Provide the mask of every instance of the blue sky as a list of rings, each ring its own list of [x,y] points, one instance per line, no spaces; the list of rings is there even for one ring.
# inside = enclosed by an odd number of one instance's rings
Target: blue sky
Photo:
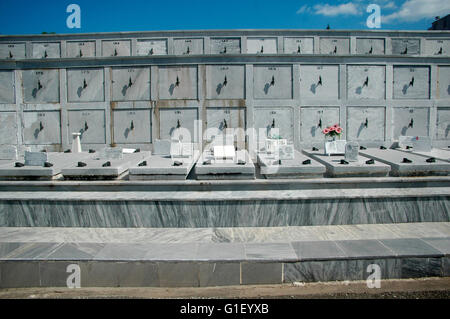
[[[355,0],[351,1],[311,0],[306,1],[292,0],[167,0],[42,0],[35,1],[24,0],[0,0],[0,34],[38,34],[42,32],[73,33],[162,30],[241,29],[325,29],[328,23],[332,29],[367,29],[366,20],[370,14],[365,11],[370,3],[380,4],[382,21],[381,29],[425,30],[430,26],[435,16],[444,16],[450,12],[450,0]],[[72,3],[81,6],[81,29],[69,29],[66,24],[66,20],[69,15],[66,11],[67,6]]]

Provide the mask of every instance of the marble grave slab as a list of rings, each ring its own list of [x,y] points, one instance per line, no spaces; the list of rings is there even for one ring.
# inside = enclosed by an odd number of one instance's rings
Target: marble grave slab
[[[390,149],[368,149],[366,150],[361,150],[360,154],[389,165],[391,166],[391,170],[390,174],[393,176],[417,176],[440,175],[448,175],[450,172],[450,163],[437,159],[431,161],[422,155],[419,155],[411,153],[406,153],[398,150]]]
[[[322,177],[326,170],[325,166],[317,161],[295,150],[293,159],[282,159],[280,160],[272,154],[268,154],[264,152],[260,152],[257,157],[261,175],[268,179],[275,178],[287,178],[291,179],[298,178],[317,178]]]
[[[326,176],[333,177],[382,177],[387,176],[390,170],[390,166],[375,160],[371,163],[370,158],[364,156],[359,156],[357,161],[345,161],[345,155],[337,155],[329,156],[324,154],[323,150],[315,149],[317,150],[303,149],[302,152],[322,164],[326,166]]]

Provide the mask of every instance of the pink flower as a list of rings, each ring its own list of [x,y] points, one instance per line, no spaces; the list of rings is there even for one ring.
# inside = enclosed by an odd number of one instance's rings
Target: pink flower
[[[330,132],[328,128],[326,128],[321,132],[326,135],[330,133],[328,132]]]
[[[337,134],[341,134],[342,133],[342,129],[339,127],[338,126],[335,130],[335,131]]]
[[[337,128],[340,126],[337,124],[336,124],[332,127]]]
[[[328,128],[330,132],[335,131],[335,127],[333,126],[332,126]]]

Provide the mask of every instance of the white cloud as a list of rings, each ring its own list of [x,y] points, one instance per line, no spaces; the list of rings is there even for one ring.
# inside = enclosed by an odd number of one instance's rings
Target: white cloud
[[[396,6],[395,2],[391,1],[392,2],[389,2],[383,5],[382,6],[383,9],[394,9],[398,7]]]
[[[403,22],[413,22],[418,21],[422,19],[432,19],[436,16],[443,16],[447,15],[450,11],[450,1],[434,0],[406,0],[401,6],[398,11],[392,13],[388,15],[382,15],[382,23],[391,23],[396,21]]]
[[[309,12],[311,12],[310,6],[309,8],[308,5],[303,5],[299,10],[298,8],[297,14],[301,14]]]
[[[335,6],[327,4],[319,4],[314,6],[315,14],[319,15],[328,16],[349,15],[358,15],[362,13],[361,10],[359,10],[355,4],[351,3],[345,3],[347,4],[342,4]]]

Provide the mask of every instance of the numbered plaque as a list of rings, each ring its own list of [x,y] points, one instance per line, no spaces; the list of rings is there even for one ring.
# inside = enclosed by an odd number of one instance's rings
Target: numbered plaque
[[[104,101],[104,73],[103,69],[91,68],[89,69],[71,69],[67,70],[68,98],[68,102],[95,102]]]
[[[105,123],[105,110],[68,110],[69,137],[73,133],[81,133],[80,139],[81,143],[88,144],[106,144]]]
[[[354,141],[384,141],[385,137],[385,107],[347,107],[347,140]]]
[[[380,55],[385,54],[385,40],[383,39],[371,38],[357,38],[356,41],[356,53],[358,54],[369,55]]]
[[[421,107],[397,107],[393,108],[394,128],[394,133],[393,135],[396,140],[400,136],[428,136],[429,132],[429,114],[430,112],[429,108]]]
[[[163,66],[159,68],[158,78],[159,76],[159,99],[197,99],[197,66]]]
[[[129,56],[131,55],[131,41],[129,40],[109,40],[107,41],[103,41],[102,44],[102,56],[105,57]]]
[[[211,44],[211,54],[240,54],[241,52],[241,39],[239,38],[213,38],[210,40]]]
[[[23,134],[24,144],[29,145],[46,145],[59,144],[61,143],[60,118],[60,111],[23,111]]]
[[[394,66],[394,89],[393,91],[394,99],[429,99],[430,95],[430,68],[425,66],[426,67],[406,66]]]
[[[301,65],[300,70],[300,96],[307,99],[328,100],[337,100],[339,97],[339,66],[335,65]]]
[[[174,54],[177,55],[196,55],[203,54],[203,41],[202,37],[197,39],[174,39]]]
[[[350,39],[346,38],[321,38],[320,41],[320,53],[323,54],[337,55],[350,54]]]
[[[61,56],[60,43],[33,43],[32,46],[32,54],[33,58],[38,59],[56,58],[60,58]]]
[[[314,38],[289,37],[285,37],[287,38],[284,38],[284,53],[287,54],[313,54],[314,52]]]
[[[0,104],[4,103],[8,103],[10,104],[15,103],[15,94],[14,75],[14,71],[0,71]]]
[[[138,40],[137,43],[137,55],[142,56],[162,55],[166,55],[167,53],[167,40],[165,39],[148,39],[144,40]]]
[[[300,121],[301,129],[300,127],[301,140],[305,142],[318,142],[323,141],[325,137],[322,130],[330,126],[340,123],[339,107],[302,107],[300,113]]]
[[[399,38],[397,39],[393,39],[391,40],[392,48],[392,54],[397,55],[415,55],[420,54],[420,40],[418,39],[413,39]]]
[[[288,65],[254,65],[254,99],[292,99],[292,66]]]
[[[124,144],[151,143],[151,110],[147,109],[127,109],[122,110],[113,110],[114,122],[114,142],[118,144]]]
[[[59,93],[59,70],[24,70],[22,74],[23,79],[24,95],[24,103],[55,103],[59,102],[60,98]]]
[[[1,43],[0,46],[0,59],[23,59],[26,57],[25,50],[25,43]]]
[[[207,99],[245,99],[245,67],[242,65],[207,65]]]
[[[195,108],[171,108],[169,109],[160,109],[160,139],[171,139],[176,129],[181,128],[185,130],[185,133],[189,132],[189,136],[183,136],[183,142],[190,142],[194,141],[194,132],[195,122],[198,118],[198,110]]]
[[[66,45],[67,47],[67,57],[72,58],[84,58],[95,57],[96,53],[96,48],[95,41],[68,41]]]
[[[16,113],[14,112],[0,112],[0,145],[7,144],[17,144],[17,128]]]
[[[150,100],[150,68],[114,68],[112,71],[112,78],[113,100],[116,101],[139,101]]]
[[[276,54],[277,52],[277,38],[247,38],[247,53],[252,54]]]
[[[353,66],[347,66],[347,79],[348,99],[385,99],[385,66],[371,66],[355,65]]]

